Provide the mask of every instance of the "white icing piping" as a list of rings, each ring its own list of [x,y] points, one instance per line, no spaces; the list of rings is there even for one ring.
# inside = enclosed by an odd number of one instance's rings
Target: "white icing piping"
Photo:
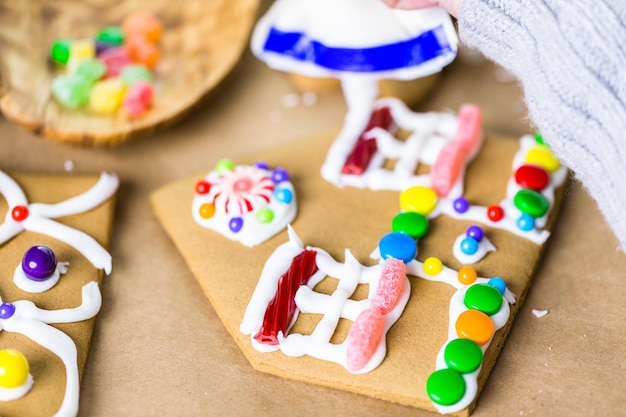
[[[16,267],[13,278],[13,281],[17,287],[26,292],[37,293],[45,292],[55,286],[58,282],[61,274],[65,274],[68,270],[69,262],[58,262],[55,270],[52,275],[44,280],[40,281],[33,280],[27,277],[24,271],[21,263]]]
[[[0,330],[22,334],[41,346],[49,350],[61,359],[66,369],[66,385],[64,397],[61,406],[55,415],[57,417],[70,417],[78,415],[79,397],[79,374],[77,362],[77,351],[73,340],[63,332],[49,325],[55,323],[70,323],[89,319],[95,316],[101,307],[102,299],[98,284],[94,282],[89,282],[82,287],[82,304],[75,308],[48,311],[37,308],[33,302],[26,300],[14,301],[15,312],[10,318],[0,319]]]
[[[0,244],[4,243],[24,230],[43,234],[59,240],[73,247],[89,260],[98,269],[103,269],[109,275],[112,268],[112,259],[110,254],[93,238],[83,232],[57,222],[50,219],[74,214],[86,212],[102,204],[114,194],[119,184],[119,178],[114,174],[102,173],[97,183],[86,192],[64,201],[56,204],[28,203],[24,193],[16,182],[4,172],[0,171],[0,190],[7,200],[9,207],[4,222],[0,227]],[[11,211],[15,206],[23,206],[28,208],[28,217],[21,221],[14,220]]]

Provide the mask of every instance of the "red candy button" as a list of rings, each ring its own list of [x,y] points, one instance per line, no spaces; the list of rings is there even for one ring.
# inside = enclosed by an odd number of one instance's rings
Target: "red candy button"
[[[517,184],[524,188],[529,188],[538,191],[543,190],[548,184],[550,180],[549,175],[544,168],[536,165],[530,165],[526,164],[519,167],[515,173],[515,180]]]
[[[488,218],[492,221],[497,222],[503,219],[504,215],[504,210],[498,205],[493,205],[488,207],[487,214]]]
[[[16,206],[12,209],[11,213],[12,217],[15,221],[20,222],[24,220],[28,217],[29,213],[28,207],[24,206]]]

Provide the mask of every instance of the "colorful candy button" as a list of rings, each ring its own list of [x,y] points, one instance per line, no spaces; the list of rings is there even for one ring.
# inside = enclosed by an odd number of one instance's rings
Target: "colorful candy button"
[[[235,164],[232,160],[224,158],[218,161],[215,167],[216,172],[221,175],[225,173],[234,169],[235,165]]]
[[[466,255],[473,255],[477,252],[479,247],[479,243],[475,238],[471,237],[466,237],[461,241],[460,246],[461,251]]]
[[[212,217],[215,213],[215,205],[210,203],[205,203],[200,206],[199,211],[199,215],[204,219],[208,219]]]
[[[288,171],[282,168],[277,168],[273,170],[272,175],[272,179],[274,183],[278,184],[282,182],[287,181],[289,180],[289,176]]]
[[[123,30],[118,26],[108,26],[99,30],[96,35],[96,41],[107,44],[112,45],[121,45],[124,41],[125,38]]]
[[[403,191],[400,195],[400,206],[403,211],[410,212],[416,212],[426,216],[432,212],[436,206],[438,201],[438,195],[433,188],[421,186],[414,186]]]
[[[275,188],[277,189],[273,192],[277,200],[281,202],[286,204],[290,204],[293,199],[293,195],[292,191],[286,188]]]
[[[430,257],[425,260],[423,265],[424,271],[427,275],[431,276],[435,276],[439,274],[443,269],[443,265],[441,261],[441,260],[435,257]]]
[[[500,310],[502,303],[502,294],[495,287],[485,284],[475,284],[467,289],[464,299],[464,303],[467,308],[481,311],[488,315],[492,315],[496,313]]]
[[[210,190],[211,186],[212,185],[208,182],[204,180],[201,180],[196,183],[195,190],[196,193],[201,195],[208,194]]]
[[[466,231],[466,235],[469,237],[473,238],[477,241],[479,242],[483,239],[484,235],[484,231],[483,230],[480,226],[476,225],[470,225]]]
[[[488,207],[487,212],[487,216],[491,221],[496,222],[501,221],[504,217],[504,211],[501,206],[497,205],[493,205]]]
[[[543,216],[547,211],[549,207],[549,202],[542,194],[530,189],[521,189],[515,194],[513,201],[514,205],[522,212],[536,218]]]
[[[517,219],[516,223],[519,229],[523,231],[529,231],[534,229],[535,227],[535,218],[532,216],[526,213],[522,213],[522,215]]]
[[[502,294],[504,294],[506,290],[506,283],[502,278],[498,277],[492,277],[487,283],[487,285],[493,286],[495,288]]]
[[[414,212],[404,212],[395,216],[392,221],[392,230],[395,232],[399,232],[404,233],[410,236],[414,239],[419,239],[427,234],[429,223],[427,217],[420,213]]]
[[[479,345],[473,341],[468,339],[454,339],[447,344],[444,350],[444,359],[448,367],[462,373],[470,373],[479,368],[483,358],[483,352]]]
[[[477,277],[477,273],[476,272],[472,267],[466,266],[461,268],[458,272],[458,278],[459,282],[465,285],[469,285],[475,282]]]
[[[238,233],[242,228],[244,223],[243,218],[237,216],[230,219],[229,224],[229,229],[234,233]]]
[[[456,212],[460,214],[462,214],[468,211],[470,205],[467,199],[463,197],[457,197],[453,202],[453,207]]]
[[[481,346],[489,342],[494,332],[494,325],[488,315],[478,310],[469,309],[460,314],[455,324],[457,334],[460,338],[464,338],[472,340]]]
[[[525,160],[526,163],[540,166],[550,173],[554,172],[561,166],[559,161],[548,147],[544,145],[539,145],[530,149],[527,154]]]
[[[538,191],[543,190],[549,183],[550,177],[547,171],[542,166],[525,164],[519,167],[515,172],[514,177],[517,184],[524,188],[529,188]]]
[[[452,405],[460,401],[464,396],[466,389],[465,381],[462,375],[457,371],[453,369],[442,369],[434,372],[430,375],[426,383],[426,390],[428,395],[432,401],[440,405]]]
[[[37,281],[42,281],[46,280],[52,276],[56,270],[57,264],[57,259],[55,253],[49,247],[41,245],[36,245],[27,250],[23,257],[21,265],[25,275],[32,280]]]
[[[14,304],[7,302],[0,304],[0,319],[6,319],[11,318],[14,314],[16,309],[15,308]]]
[[[261,223],[265,224],[270,223],[273,221],[274,217],[274,213],[270,208],[266,207],[259,209],[256,214],[256,219]]]
[[[402,260],[405,263],[412,261],[417,253],[417,245],[414,239],[405,233],[393,232],[382,237],[379,242],[379,248],[381,259],[393,258]]]
[[[22,353],[14,349],[4,349],[0,351],[0,387],[9,389],[12,388],[16,388],[25,384],[29,374],[29,363]]]

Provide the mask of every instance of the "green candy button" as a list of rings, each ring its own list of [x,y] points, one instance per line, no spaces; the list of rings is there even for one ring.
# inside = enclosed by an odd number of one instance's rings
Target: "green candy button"
[[[502,296],[498,289],[490,285],[484,284],[475,284],[467,289],[464,299],[464,303],[467,308],[481,311],[488,315],[492,315],[496,313],[500,310],[502,302]]]
[[[481,348],[477,343],[469,339],[454,339],[447,344],[444,351],[444,359],[448,367],[462,373],[470,373],[478,369],[482,361],[483,355]]]
[[[432,401],[438,404],[446,406],[455,404],[462,399],[466,389],[466,385],[462,375],[457,371],[453,369],[442,369],[434,372],[429,376],[426,385],[426,390],[428,395]]]
[[[543,216],[547,211],[549,207],[549,202],[542,194],[530,189],[521,189],[516,194],[513,201],[515,206],[524,213],[536,218]]]
[[[428,218],[421,213],[413,212],[404,212],[395,216],[392,221],[392,228],[393,232],[400,232],[408,235],[415,239],[423,237],[428,232]]]
[[[50,52],[50,56],[53,61],[58,64],[64,65],[68,62],[70,54],[70,49],[72,41],[71,39],[64,38],[60,38],[55,40],[51,47]]]
[[[260,223],[265,224],[272,222],[274,218],[274,214],[272,210],[266,207],[258,210],[257,215],[256,213],[256,218]]]

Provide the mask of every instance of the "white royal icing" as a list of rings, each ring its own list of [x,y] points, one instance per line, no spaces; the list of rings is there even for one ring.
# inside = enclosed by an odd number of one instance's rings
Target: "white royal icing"
[[[58,262],[55,270],[52,275],[44,280],[36,281],[27,277],[24,271],[21,263],[16,267],[13,278],[13,281],[17,287],[24,291],[32,293],[39,293],[44,292],[52,288],[58,283],[61,274],[65,274],[67,271],[69,266],[69,262]]]
[[[21,385],[17,387],[10,388],[0,387],[0,401],[12,401],[20,398],[27,394],[30,390],[34,384],[34,380],[33,376],[29,373],[25,382]]]
[[[82,287],[82,303],[79,307],[56,310],[45,310],[37,308],[33,302],[26,300],[17,301],[12,303],[15,308],[15,313],[11,317],[4,319],[0,319],[0,329],[9,332],[22,334],[41,346],[49,350],[60,358],[66,368],[66,382],[64,398],[60,407],[54,416],[61,417],[77,416],[79,403],[79,375],[77,361],[77,349],[72,339],[64,333],[56,328],[49,325],[55,323],[70,323],[89,319],[95,316],[101,307],[102,299],[98,284],[94,282],[89,282]]]
[[[267,306],[275,294],[278,280],[289,268],[293,258],[303,251],[302,243],[289,226],[289,242],[279,246],[267,261],[247,308],[240,326],[240,331],[244,334],[250,334],[253,347],[263,353],[280,349],[287,356],[309,355],[316,358],[340,364],[347,369],[347,351],[348,339],[338,344],[330,343],[340,318],[354,321],[360,313],[370,308],[377,289],[383,265],[382,263],[372,266],[362,266],[347,249],[344,262],[337,262],[326,252],[318,248],[306,248],[317,252],[316,263],[319,270],[306,285],[299,288],[296,294],[295,299],[298,310],[307,313],[321,314],[322,318],[310,335],[291,333],[279,336],[279,344],[274,346],[261,344],[254,337],[261,327]],[[384,359],[386,352],[386,333],[401,315],[410,295],[410,284],[406,275],[401,295],[396,305],[384,318],[383,334],[373,355],[362,369],[350,372],[357,373],[364,373],[376,368]],[[337,289],[330,295],[318,293],[312,290],[326,276],[338,278]],[[349,299],[359,284],[369,284],[369,294],[367,299],[356,301]],[[295,323],[298,313],[297,311],[291,324]]]
[[[29,204],[25,194],[16,182],[4,172],[0,171],[0,193],[4,195],[9,205],[5,220],[0,226],[0,245],[25,230],[46,235],[61,241],[73,247],[89,260],[96,268],[105,270],[106,274],[110,274],[112,267],[112,257],[95,239],[83,232],[51,219],[85,212],[95,208],[109,199],[117,190],[119,183],[118,177],[114,174],[102,173],[97,183],[85,192],[72,198],[55,204],[33,203]],[[17,206],[23,206],[28,208],[29,213],[27,218],[21,221],[14,220],[12,216],[12,209]]]

